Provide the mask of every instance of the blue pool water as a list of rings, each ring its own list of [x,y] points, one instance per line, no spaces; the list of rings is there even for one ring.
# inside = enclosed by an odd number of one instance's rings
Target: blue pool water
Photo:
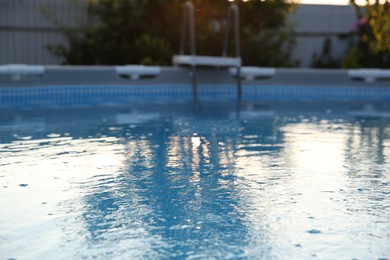
[[[297,106],[282,110],[254,107],[239,112],[225,107],[210,107],[194,112],[189,108],[159,109],[93,109],[15,112],[2,114],[0,120],[0,259],[126,259],[143,258],[147,259],[218,258],[279,259],[390,259],[390,120],[381,117],[367,118],[325,105],[314,109]]]

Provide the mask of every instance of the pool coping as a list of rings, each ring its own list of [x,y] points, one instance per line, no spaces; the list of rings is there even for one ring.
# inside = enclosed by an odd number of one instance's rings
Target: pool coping
[[[190,79],[192,71],[190,67],[165,67],[136,65],[118,66],[51,66],[29,65],[4,65],[0,67],[0,87],[9,86],[24,86],[65,84],[69,85],[76,84],[98,84],[131,85],[160,84],[166,84],[175,83],[182,84],[191,83]],[[360,69],[356,70],[336,69],[312,69],[278,68],[242,67],[242,72],[243,76],[242,85],[298,85],[325,86],[337,85],[360,86],[379,86],[390,87],[390,70],[374,69]],[[197,79],[200,84],[235,84],[234,71],[228,68],[197,68]],[[29,68],[32,70],[28,73]]]

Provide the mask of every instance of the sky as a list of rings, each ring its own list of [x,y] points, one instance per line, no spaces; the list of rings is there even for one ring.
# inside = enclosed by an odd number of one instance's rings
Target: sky
[[[321,4],[338,5],[346,5],[350,2],[347,0],[300,0],[300,3],[303,4]]]
[[[349,5],[350,1],[351,0],[290,0],[294,2],[296,2],[295,1],[301,4],[310,4],[329,5]],[[365,5],[367,2],[367,0],[355,0],[358,5]],[[387,1],[388,0],[379,0],[380,3],[383,3]],[[376,1],[374,0],[368,0],[370,3],[374,3]],[[246,1],[251,1],[249,0],[243,0]],[[233,0],[228,0],[231,1],[235,1]]]
[[[334,5],[347,5],[349,4],[349,0],[300,0],[299,2],[302,4],[317,4]],[[356,0],[356,2],[360,5],[365,5],[366,1],[367,0]],[[385,0],[380,0],[381,3],[385,2]],[[370,2],[374,2],[374,0],[370,0]]]

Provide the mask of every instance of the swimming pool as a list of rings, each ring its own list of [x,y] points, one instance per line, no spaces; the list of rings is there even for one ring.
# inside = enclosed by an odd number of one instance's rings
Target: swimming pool
[[[29,99],[13,99],[1,92],[5,105],[0,115],[0,254],[6,258],[58,258],[63,259],[76,258],[230,258],[295,259],[309,258],[328,259],[382,259],[390,257],[390,176],[389,172],[390,140],[389,113],[386,88],[378,86],[383,95],[379,95],[372,89],[357,89],[373,95],[352,94],[348,95],[319,86],[326,93],[321,95],[298,84],[294,92],[255,87],[256,91],[267,91],[271,94],[265,99],[245,100],[238,109],[234,104],[234,92],[214,95],[200,92],[201,101],[194,111],[190,91],[170,95],[159,92],[156,99],[144,101],[139,95],[134,104],[114,103],[120,95],[113,95],[108,101],[106,96],[80,95],[81,102],[67,92],[57,92],[50,97],[32,92],[28,93]],[[35,83],[20,88],[15,90],[32,91]],[[106,91],[107,86],[117,86],[103,82],[97,89]],[[62,96],[64,103],[58,107],[53,100]],[[164,95],[168,98],[162,102],[158,95]],[[37,89],[49,86],[36,83]],[[150,85],[143,89],[147,97]],[[2,91],[11,91],[7,84]],[[49,102],[35,102],[40,98]],[[244,98],[255,98],[244,93]],[[92,102],[81,106],[84,100]]]

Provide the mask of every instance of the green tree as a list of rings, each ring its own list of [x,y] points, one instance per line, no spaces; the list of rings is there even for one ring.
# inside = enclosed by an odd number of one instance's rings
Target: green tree
[[[366,6],[361,7],[356,4],[355,0],[350,1],[354,5],[357,17],[359,22],[357,23],[355,32],[350,36],[352,36],[350,49],[346,54],[343,61],[343,67],[355,68],[364,67],[390,68],[390,2],[388,1],[382,4],[377,1],[373,4],[369,4],[368,0]]]
[[[63,58],[65,64],[109,65],[120,64],[146,64],[169,65],[173,54],[178,53],[181,28],[183,0],[89,0],[86,4],[86,10],[88,15],[93,22],[74,29],[63,29],[68,44],[50,45],[50,49],[53,54]],[[294,32],[294,27],[286,24],[287,16],[294,10],[296,5],[290,3],[286,0],[269,0],[263,1],[254,0],[250,1],[235,1],[239,4],[241,17],[241,47],[244,64],[260,66],[293,66],[290,55],[295,45]],[[194,0],[196,28],[197,53],[201,55],[221,55],[225,24],[228,8],[230,3],[226,0]]]

